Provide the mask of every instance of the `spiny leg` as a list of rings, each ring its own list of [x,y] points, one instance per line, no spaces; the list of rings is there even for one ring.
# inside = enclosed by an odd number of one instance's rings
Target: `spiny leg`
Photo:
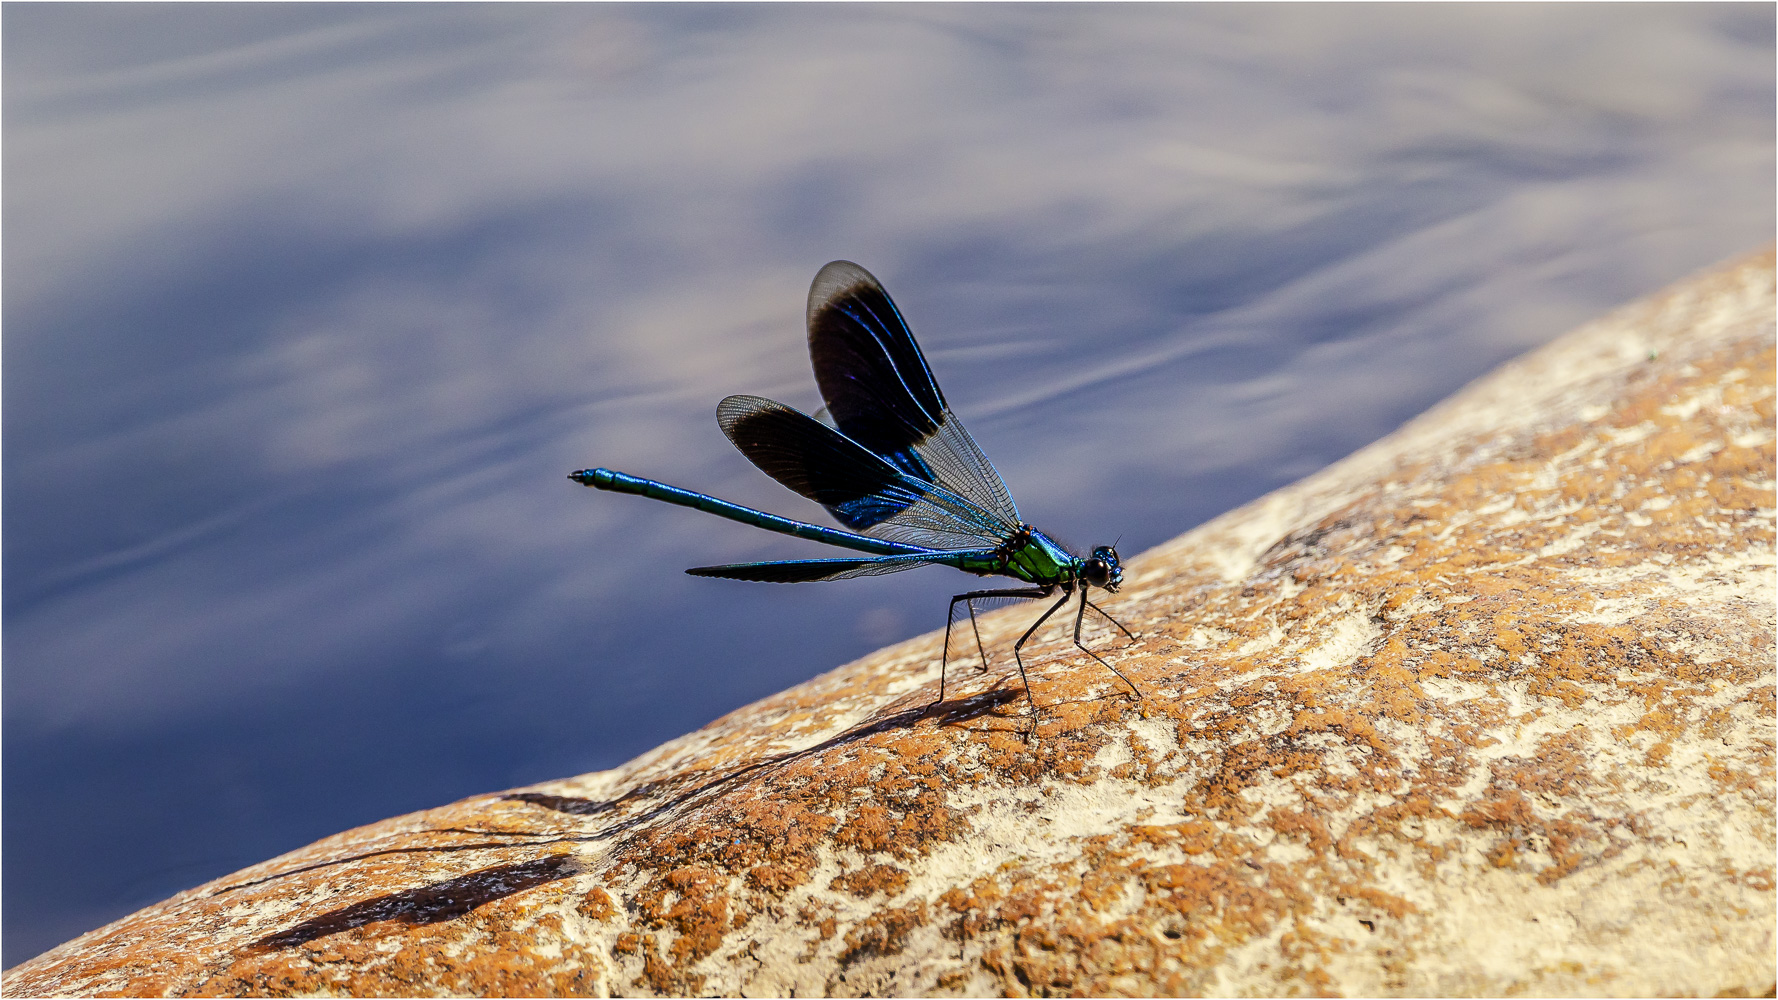
[[[1072,591],[1064,591],[1058,602],[1050,607],[1026,632],[1014,646],[1015,660],[1017,662],[1025,689],[1033,723],[1031,731],[1035,731],[1035,705],[1020,652],[1023,646],[1043,623],[1066,603],[1072,595]],[[1027,732],[1027,740],[1031,733]]]
[[[928,706],[928,710],[942,703],[946,684],[950,632],[955,620],[955,605],[959,602],[966,602],[978,643],[978,652],[983,662],[983,671],[987,669],[986,655],[975,622],[973,603],[975,599],[991,597],[1005,597],[1027,599],[1046,597],[1053,591],[1053,587],[1034,587],[1030,588],[987,590],[973,592],[952,596],[948,610],[947,624],[941,661],[941,686],[937,699]]]
[[[1130,631],[1114,618],[1097,605],[1087,600],[1086,604],[1115,626],[1119,628],[1125,635],[1133,641],[1137,641],[1137,636]]]
[[[1081,640],[1081,631],[1084,620],[1084,614],[1089,603],[1085,586],[1081,591],[1081,600],[1073,635],[1074,644],[1125,681],[1130,687],[1135,696],[1133,700],[1141,700],[1142,694],[1135,684],[1119,670],[1083,644]],[[1095,610],[1099,610],[1102,615],[1106,614],[1095,605]]]
[[[973,632],[978,644],[978,654],[981,661],[979,672],[987,672],[989,666],[985,651],[985,645],[980,636],[978,623],[973,598],[964,602],[969,614]]]

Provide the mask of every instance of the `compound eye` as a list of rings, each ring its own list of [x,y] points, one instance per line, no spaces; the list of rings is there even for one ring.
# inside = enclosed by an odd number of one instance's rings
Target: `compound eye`
[[[1105,560],[1096,556],[1085,561],[1083,568],[1083,578],[1091,585],[1102,588],[1106,587],[1110,580],[1110,569]]]

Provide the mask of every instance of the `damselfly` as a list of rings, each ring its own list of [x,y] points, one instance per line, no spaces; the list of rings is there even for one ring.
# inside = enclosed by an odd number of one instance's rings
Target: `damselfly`
[[[947,565],[979,576],[1008,576],[1030,586],[970,591],[950,598],[937,704],[943,701],[950,638],[960,603],[967,609],[985,671],[989,664],[976,619],[976,601],[997,598],[1038,599],[1062,594],[1012,647],[1028,701],[1032,698],[1021,650],[1040,626],[1079,592],[1073,643],[1140,693],[1132,681],[1080,641],[1086,611],[1090,607],[1134,641],[1135,636],[1088,598],[1089,587],[1117,592],[1123,575],[1115,545],[1097,547],[1084,559],[1024,522],[1002,480],[948,405],[908,327],[881,284],[861,266],[837,260],[821,268],[810,289],[807,310],[808,339],[815,376],[826,407],[813,417],[775,401],[751,395],[730,395],[718,405],[718,423],[731,442],[762,471],[793,491],[826,507],[847,531],[798,521],[657,482],[601,468],[573,472],[570,478],[589,487],[646,496],[770,530],[870,554],[862,557],[755,562],[687,569],[691,575],[777,583],[824,581],[890,573],[925,565]]]

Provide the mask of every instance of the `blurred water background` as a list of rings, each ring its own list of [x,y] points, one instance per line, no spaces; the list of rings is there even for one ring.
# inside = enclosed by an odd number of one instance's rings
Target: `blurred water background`
[[[796,516],[822,515],[751,468],[714,426],[715,401],[736,391],[817,407],[801,326],[807,283],[827,259],[853,258],[878,274],[909,318],[950,398],[1035,524],[1081,547],[1112,540],[1134,554],[1359,448],[1497,364],[1631,298],[1770,238],[1774,223],[1774,8],[1770,5],[1096,6],[12,5],[4,6],[4,955],[7,966],[166,895],[351,826],[485,791],[608,767],[750,701],[942,622],[944,600],[969,581],[948,569],[798,588],[691,579],[684,566],[827,551],[681,509],[576,487],[565,473],[602,464]]]

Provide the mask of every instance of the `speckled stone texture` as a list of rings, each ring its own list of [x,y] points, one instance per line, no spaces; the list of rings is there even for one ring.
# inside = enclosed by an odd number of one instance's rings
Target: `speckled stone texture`
[[[1035,739],[1007,649],[1031,611],[987,619],[993,671],[958,673],[940,710],[922,712],[937,690],[937,636],[908,641],[734,713],[617,769],[461,802],[350,831],[152,906],[9,971],[6,994],[747,994],[1772,994],[1774,978],[1774,258],[1768,250],[1621,310],[1503,368],[1373,447],[1132,560],[1129,583],[1106,607],[1141,635],[1132,645],[1101,624],[1087,639],[1146,689],[1139,704],[1056,629],[1034,648]]]

